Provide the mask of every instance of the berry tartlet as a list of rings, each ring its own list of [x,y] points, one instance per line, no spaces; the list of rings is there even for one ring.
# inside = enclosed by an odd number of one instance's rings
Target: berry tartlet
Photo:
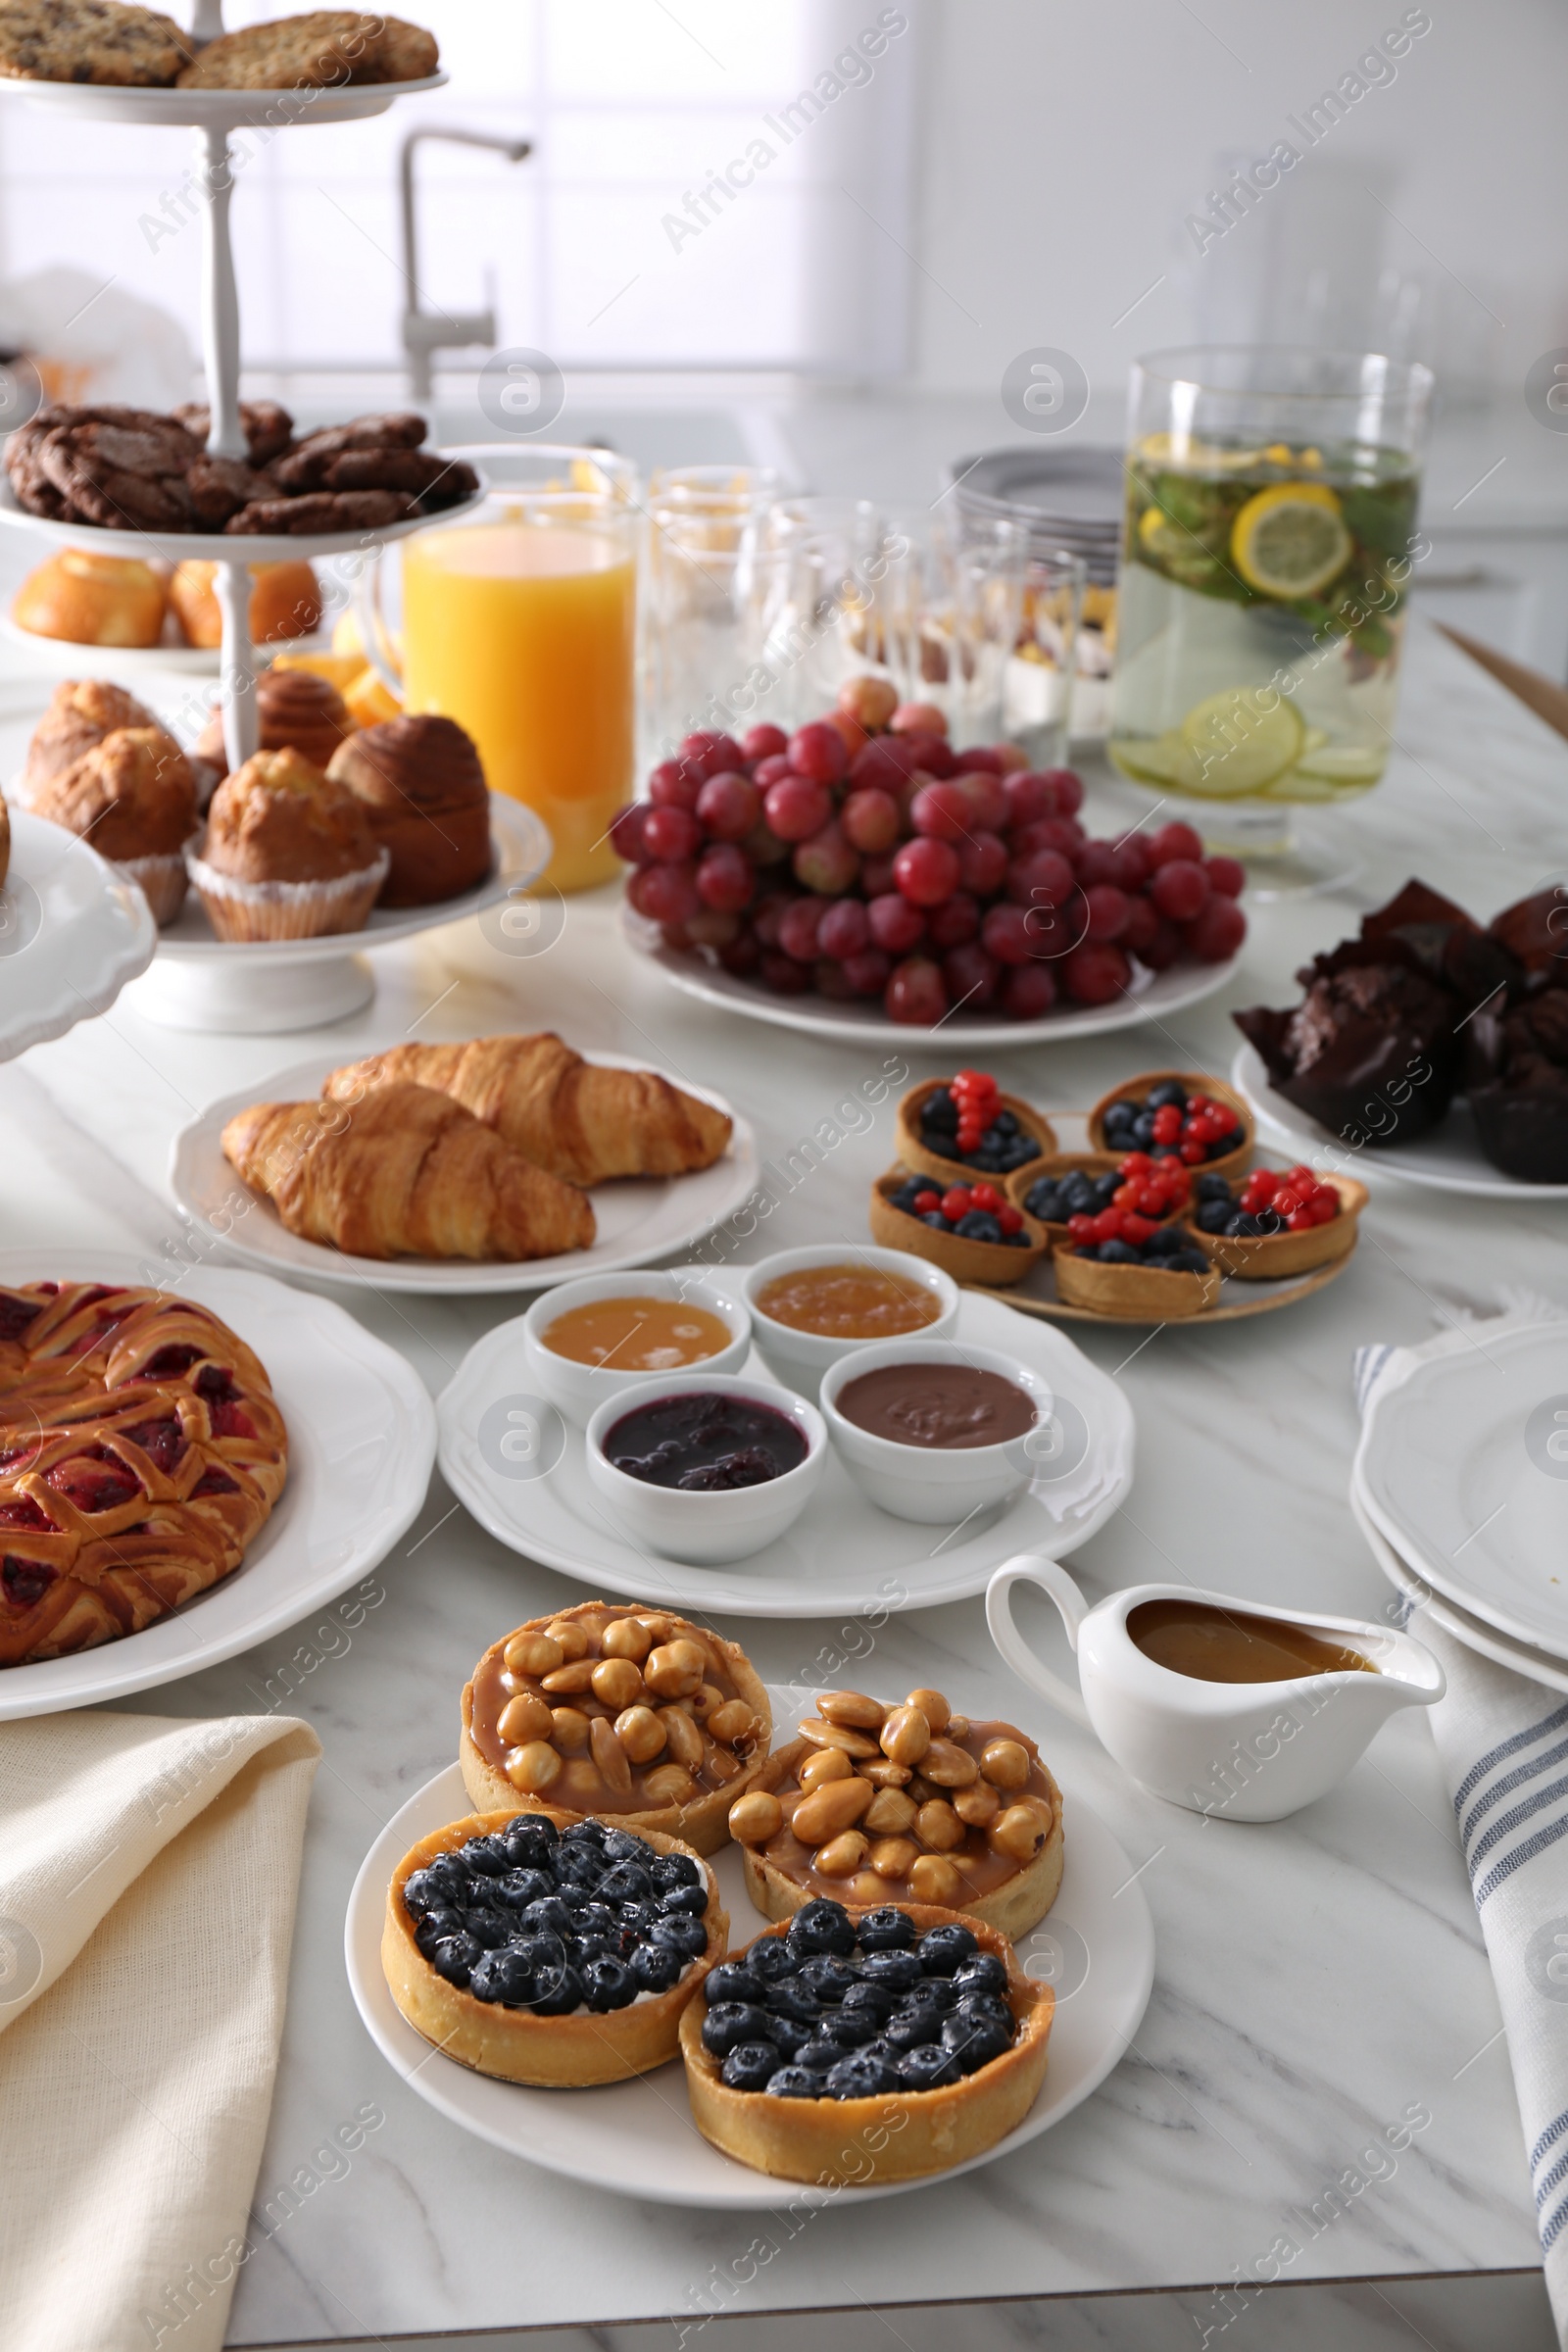
[[[911,1170],[952,1182],[975,1177],[1001,1185],[1015,1171],[1055,1152],[1055,1137],[1048,1121],[1023,1099],[1001,1093],[994,1076],[965,1069],[950,1080],[933,1080],[914,1087],[902,1098],[897,1114],[896,1143],[901,1160]]]
[[[1318,1174],[1303,1163],[1285,1171],[1256,1166],[1234,1186],[1225,1176],[1205,1171],[1197,1180],[1187,1219],[1204,1252],[1225,1272],[1242,1278],[1266,1280],[1301,1274],[1346,1255],[1356,1246],[1358,1215],[1368,1200],[1367,1189],[1355,1179]]]
[[[1074,1218],[1096,1217],[1112,1208],[1132,1212],[1152,1223],[1163,1223],[1186,1208],[1191,1193],[1191,1173],[1180,1159],[1168,1157],[1157,1160],[1143,1152],[1133,1152],[1119,1157],[1102,1153],[1062,1155],[1051,1162],[1043,1175],[1031,1177],[1027,1170],[1010,1181],[1014,1200],[1046,1226],[1054,1242],[1064,1239]]]
[[[853,1690],[825,1693],[796,1741],[776,1751],[756,1787],[729,1808],[729,1831],[742,1849],[748,1892],[765,1918],[782,1920],[816,1898],[838,1895],[859,1905],[922,1902],[953,1906],[1013,1937],[1038,1924],[1059,1890],[1063,1860],[1062,1796],[1031,1739],[1007,1723],[971,1721],[953,1713],[941,1691],[922,1688],[894,1705]]]
[[[390,1884],[382,1942],[383,1972],[402,2015],[447,2056],[487,2076],[542,2086],[581,2086],[621,2081],[661,2066],[676,2054],[681,2015],[727,1945],[728,1923],[708,1864],[677,1839],[550,1809],[522,1814],[480,1813],[448,1825],[420,1840],[401,1861]]]
[[[638,1834],[655,1830],[683,1839],[702,1854],[725,1843],[728,1807],[763,1768],[771,1740],[771,1712],[765,1689],[739,1646],[678,1616],[595,1600],[521,1626],[486,1650],[463,1693],[460,1759],[467,1793],[482,1811],[558,1808],[604,1816]]]
[[[1058,1299],[1108,1315],[1141,1320],[1162,1320],[1197,1315],[1216,1302],[1222,1274],[1184,1220],[1157,1222],[1114,1205],[1091,1217],[1071,1219],[1066,1240],[1053,1250],[1053,1266]]]
[[[1050,1241],[1042,1226],[990,1183],[943,1185],[941,1181],[898,1167],[877,1178],[871,1190],[868,1223],[873,1239],[882,1246],[916,1255],[940,1266],[956,1281],[1004,1288],[1020,1282],[1045,1253]]]
[[[680,2019],[680,2040],[692,2115],[705,2138],[740,2162],[778,2179],[868,2184],[934,2175],[982,2153],[1018,2126],[1034,2103],[1045,2076],[1055,1995],[1024,1974],[1004,1936],[982,1922],[938,1906],[853,1908],[819,1898],[710,1974]]]
[[[1225,1172],[1245,1166],[1255,1140],[1254,1120],[1244,1101],[1224,1084],[1197,1072],[1168,1070],[1142,1073],[1103,1096],[1089,1113],[1089,1141],[1095,1150],[1118,1152],[1144,1152],[1154,1157],[1177,1156],[1189,1167],[1206,1166]]]

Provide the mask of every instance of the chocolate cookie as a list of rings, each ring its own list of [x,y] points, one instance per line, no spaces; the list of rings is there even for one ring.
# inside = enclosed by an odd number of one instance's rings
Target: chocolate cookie
[[[278,20],[224,34],[211,42],[177,78],[180,88],[268,89],[331,86],[383,78],[379,66],[387,23],[381,16],[329,9]]]
[[[293,418],[287,410],[273,401],[240,402],[239,417],[245,433],[251,465],[258,467],[267,466],[289,451],[293,440]],[[211,427],[210,413],[207,403],[188,403],[177,408],[172,413],[196,440],[205,447]]]
[[[198,528],[218,530],[232,515],[251,503],[275,497],[275,484],[269,472],[257,470],[242,460],[216,458],[203,454],[192,463],[186,481]]]
[[[319,491],[297,496],[255,500],[229,518],[223,528],[228,535],[253,534],[304,535],[381,527],[414,516],[420,511],[417,502],[405,492],[373,489],[342,492]]]
[[[175,530],[200,526],[187,478],[201,449],[176,420],[151,413],[109,408],[60,412],[69,421],[60,422],[34,444],[38,468],[66,503],[69,517],[109,527]]]
[[[121,5],[119,0],[0,0],[0,74],[10,77],[126,86],[171,86],[193,55],[188,39],[170,17],[140,6]]]
[[[362,416],[343,425],[322,428],[305,437],[276,469],[279,484],[290,493],[325,488],[326,470],[333,461],[345,453],[416,451],[425,440],[426,420],[413,412]]]

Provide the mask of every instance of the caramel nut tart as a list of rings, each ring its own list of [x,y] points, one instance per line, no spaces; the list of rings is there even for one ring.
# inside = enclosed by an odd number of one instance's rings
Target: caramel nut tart
[[[676,1615],[593,1600],[521,1626],[487,1650],[463,1692],[460,1759],[466,1789],[482,1811],[556,1808],[605,1816],[637,1833],[654,1830],[682,1838],[703,1855],[726,1843],[728,1808],[764,1769],[771,1740],[771,1711],[765,1689],[739,1646]]]
[[[1216,1264],[1201,1273],[1187,1267],[1173,1267],[1149,1258],[1137,1263],[1110,1263],[1082,1255],[1071,1242],[1053,1250],[1053,1265],[1057,1297],[1063,1303],[1091,1308],[1103,1315],[1131,1320],[1164,1321],[1199,1315],[1217,1302],[1222,1272]],[[1195,1235],[1191,1254],[1200,1257]]]
[[[1036,1166],[1056,1149],[1054,1132],[1044,1116],[1022,1098],[1001,1092],[978,1073],[962,1072],[956,1081],[938,1079],[924,1082],[907,1091],[898,1104],[895,1141],[900,1159],[910,1171],[935,1176],[948,1184],[988,1177],[1000,1185],[1022,1166]],[[966,1115],[972,1120],[967,1147],[960,1140],[960,1123]]]
[[[980,1920],[933,1905],[854,1909],[818,1898],[707,1975],[702,1996],[687,2005],[678,2029],[692,2115],[705,2138],[752,2169],[783,2179],[866,2184],[934,2175],[982,2153],[1017,2127],[1034,2103],[1045,2075],[1055,1995],[1021,1972],[1005,1936]]]
[[[686,1844],[657,1832],[630,1833],[612,1823],[544,1808],[536,1812],[474,1814],[430,1834],[403,1857],[389,1886],[381,1958],[389,1986],[405,2019],[446,2055],[482,2074],[528,2084],[566,2087],[619,2082],[661,2066],[676,2054],[681,2014],[726,1946],[728,1925],[710,1870]]]
[[[1046,1253],[1050,1240],[1043,1226],[1021,1210],[1019,1231],[1012,1241],[996,1242],[971,1238],[945,1218],[939,1228],[911,1208],[900,1205],[899,1196],[906,1194],[912,1202],[914,1185],[926,1182],[899,1166],[876,1179],[871,1189],[868,1223],[873,1240],[883,1247],[915,1255],[941,1267],[955,1282],[998,1288],[1019,1284]],[[940,1195],[940,1180],[931,1180],[931,1192]]]
[[[826,1693],[795,1742],[776,1751],[755,1787],[729,1807],[729,1834],[742,1848],[747,1888],[758,1909],[770,1920],[784,1920],[817,1898],[837,1896],[858,1905],[922,1902],[953,1906],[1009,1936],[1019,1936],[1046,1915],[1059,1888],[1063,1864],[1062,1796],[1032,1740],[1008,1724],[956,1717],[939,1691],[923,1688],[894,1705],[852,1690]]]
[[[1255,1144],[1255,1122],[1244,1099],[1227,1085],[1200,1072],[1164,1069],[1141,1073],[1103,1095],[1088,1114],[1088,1137],[1092,1149],[1123,1154],[1132,1151],[1177,1152],[1192,1168],[1226,1172],[1247,1166]]]

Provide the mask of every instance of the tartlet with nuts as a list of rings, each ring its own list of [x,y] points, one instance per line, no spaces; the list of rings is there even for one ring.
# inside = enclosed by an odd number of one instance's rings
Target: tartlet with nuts
[[[851,1690],[825,1693],[794,1742],[776,1751],[753,1785],[728,1809],[729,1834],[742,1848],[748,1892],[764,1917],[783,1921],[813,1899],[832,1898],[857,1906],[925,1904],[957,1909],[1015,1938],[1043,1918],[1058,1892],[1063,1865],[1062,1796],[1032,1740],[1010,1725],[956,1716],[941,1692],[921,1688],[895,1705]]]
[[[765,1689],[742,1649],[717,1635],[672,1614],[595,1600],[520,1626],[487,1650],[463,1692],[460,1760],[466,1788],[478,1811],[561,1809],[612,1819],[635,1834],[650,1830],[681,1838],[702,1854],[713,1853],[727,1840],[726,1816],[735,1799],[755,1783],[767,1763],[772,1716]]]

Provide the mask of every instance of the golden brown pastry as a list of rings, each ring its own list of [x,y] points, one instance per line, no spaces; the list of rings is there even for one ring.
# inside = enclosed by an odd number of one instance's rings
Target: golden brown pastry
[[[250,566],[249,629],[253,644],[274,643],[310,634],[320,625],[322,607],[318,582],[311,564],[301,562]],[[215,589],[216,564],[189,560],[176,566],[169,584],[169,600],[185,640],[193,648],[219,648],[222,642],[221,614]]]
[[[107,681],[68,680],[59,684],[30,741],[23,778],[23,793],[28,804],[46,779],[64,773],[87,751],[118,729],[156,727],[155,715],[128,692]]]
[[[676,2055],[682,2014],[726,1949],[728,1925],[712,1873],[689,1847],[660,1833],[618,1834],[618,1825],[542,1808],[530,1816],[476,1813],[429,1835],[403,1857],[390,1883],[380,1957],[390,1990],[406,2019],[445,2055],[484,2075],[564,2089],[623,2081],[661,2066]],[[572,1873],[630,1867],[645,1886],[649,1868],[680,1891],[693,1951],[663,1940],[657,1929],[672,1919],[662,1908],[620,1937],[624,1959],[587,1950],[574,1933],[480,1950],[478,1936],[454,1946],[452,1925],[471,1915],[488,1936],[493,1927],[497,1871],[536,1870],[551,1884],[559,1856],[562,1886],[582,1884]],[[617,1841],[612,1858],[603,1844],[607,1832]]]
[[[258,679],[256,688],[260,751],[292,749],[324,772],[342,742],[354,732],[354,722],[337,689],[325,678],[309,671],[270,668]],[[220,710],[213,712],[195,745],[196,755],[226,773],[227,763]]]
[[[488,792],[478,753],[470,737],[453,719],[433,714],[405,714],[348,737],[334,756],[327,773],[348,787],[365,806],[375,839],[388,849],[392,863],[379,903],[389,906],[411,906],[440,902],[476,886],[488,875],[492,858]]]
[[[69,1654],[139,1631],[234,1570],[285,1486],[288,1439],[265,1370],[248,1347],[207,1309],[171,1292],[73,1282],[0,1288],[0,1518],[6,1525],[0,1564],[0,1668]]]
[[[493,1037],[454,1046],[403,1045],[329,1074],[322,1091],[330,1097],[407,1080],[446,1092],[498,1133],[507,1144],[566,1183],[587,1187],[618,1177],[683,1174],[708,1167],[723,1155],[733,1125],[728,1116],[675,1087],[660,1075],[590,1064],[552,1033]]]
[[[203,857],[206,863],[233,879],[246,882],[333,880],[365,871],[375,860],[375,846],[363,810],[351,793],[329,781],[321,769],[293,749],[259,752],[231,776],[226,776],[213,797]]]
[[[179,853],[195,825],[195,787],[189,763],[175,741],[161,728],[150,726],[115,730],[60,775],[50,778],[33,798],[30,811],[86,839],[106,859],[121,860]]]
[[[270,1199],[287,1230],[357,1256],[518,1261],[588,1247],[594,1239],[594,1213],[578,1194],[545,1175],[446,1097],[417,1086],[404,1086],[372,1093],[357,1105],[317,1102],[254,1105],[229,1121],[222,1132],[222,1151],[243,1179]]]
[[[101,647],[152,648],[161,641],[166,612],[166,590],[162,579],[150,564],[136,559],[120,558],[68,547],[31,572],[17,593],[11,615],[18,626],[41,637]]]
[[[765,1688],[740,1646],[673,1613],[595,1600],[524,1624],[486,1650],[462,1695],[460,1760],[466,1790],[480,1810],[560,1805],[610,1818],[639,1834],[654,1829],[678,1837],[706,1855],[727,1842],[726,1814],[763,1769],[771,1737],[771,1711]]]
[[[379,68],[388,20],[357,11],[320,10],[249,26],[215,38],[177,76],[178,87],[207,89],[321,87],[387,78]]]

